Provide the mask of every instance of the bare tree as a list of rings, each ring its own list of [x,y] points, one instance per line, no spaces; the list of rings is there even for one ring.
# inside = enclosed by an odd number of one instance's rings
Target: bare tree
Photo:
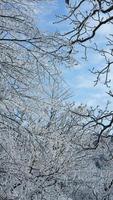
[[[44,144],[45,146],[47,142],[46,139],[39,139],[40,132],[46,130],[46,126],[49,127],[49,123],[53,120],[52,111],[48,111],[51,104],[48,100],[49,88],[51,79],[59,84],[60,77],[56,79],[58,77],[59,73],[56,67],[51,55],[48,50],[48,48],[52,48],[52,40],[47,36],[41,33],[37,27],[37,16],[33,16],[34,9],[38,8],[38,1],[30,1],[30,5],[28,1],[18,1],[1,1],[0,4],[0,73],[0,122],[1,129],[0,134],[0,153],[1,151],[0,162],[1,169],[0,172],[0,191],[1,195],[0,198],[11,199],[31,199],[35,194],[43,196],[42,191],[44,181],[48,178],[50,171],[49,163],[50,157],[47,161]],[[40,167],[35,169],[37,178],[32,173],[35,163],[35,159],[40,161]],[[38,180],[39,187],[35,186],[39,175],[39,182]],[[61,97],[59,95],[59,103]],[[30,186],[31,182],[34,184]],[[48,121],[50,116],[50,122]],[[48,147],[46,151],[49,151]],[[42,162],[41,161],[43,155]],[[50,173],[54,173],[54,171]]]
[[[85,49],[85,59],[88,51],[87,42],[94,38],[98,29],[105,24],[112,21],[112,2],[104,1],[79,1],[73,6],[70,5],[70,13],[61,20],[70,20],[75,29],[63,35],[61,33],[47,34],[40,32],[37,26],[38,19],[37,14],[39,3],[41,1],[32,1],[25,0],[2,1],[0,2],[0,91],[0,152],[0,199],[24,200],[43,200],[56,199],[60,200],[64,199],[68,200],[80,199],[89,200],[112,199],[113,195],[112,188],[113,181],[112,164],[112,136],[111,138],[113,120],[112,117],[113,113],[108,111],[108,107],[101,111],[98,107],[89,109],[85,106],[75,106],[75,104],[67,102],[68,93],[60,76],[60,72],[57,65],[74,63],[74,59],[71,60],[75,50],[74,45],[78,45]],[[108,84],[108,76],[109,72],[108,68],[111,68],[112,64],[111,59],[109,65],[100,71],[92,71],[97,75],[97,83],[101,75],[106,74],[105,84]],[[112,55],[107,51],[98,49],[97,44],[91,48],[102,55],[108,61],[106,55]],[[111,46],[112,41],[109,37],[108,41]],[[113,92],[108,92],[111,96]],[[104,19],[101,14],[105,15]]]
[[[57,198],[63,193],[60,189],[61,182],[60,177],[65,170],[64,165],[66,155],[62,156],[64,150],[63,137],[60,142],[60,136],[61,132],[67,132],[71,122],[68,123],[68,116],[63,102],[67,96],[67,92],[61,82],[60,73],[55,65],[61,61],[62,61],[62,55],[58,54],[53,50],[56,48],[57,41],[53,40],[53,36],[49,36],[41,33],[37,27],[37,16],[34,15],[34,9],[38,8],[37,1],[31,1],[30,6],[28,1],[13,1],[1,1],[0,4],[0,54],[0,92],[0,125],[1,129],[0,134],[0,199],[42,199]]]
[[[66,39],[68,45],[70,45],[71,51],[66,50],[66,44],[63,39],[63,44],[65,47],[66,53],[73,55],[76,57],[78,63],[82,64],[85,60],[87,64],[90,59],[90,52],[94,53],[96,57],[100,56],[103,62],[96,65],[100,65],[95,67],[92,62],[93,67],[89,66],[91,72],[96,76],[94,85],[101,83],[106,86],[107,94],[112,98],[112,72],[113,58],[112,53],[113,55],[112,48],[113,45],[112,40],[112,31],[108,31],[109,27],[112,29],[113,17],[113,1],[92,1],[88,0],[88,1],[81,0],[79,1],[75,1],[75,3],[70,4],[69,11],[67,16],[60,16],[58,23],[64,22],[70,26],[70,30],[64,33],[61,33],[60,36]],[[97,131],[99,136],[97,144],[99,142],[100,138],[106,135],[106,137],[110,137],[110,132],[112,132],[112,126],[113,122],[112,117],[112,110],[109,109],[108,102],[105,110],[91,108],[88,112],[89,113],[84,116],[86,120],[87,117],[88,121],[85,125],[90,127],[91,124],[96,127],[101,129]],[[106,30],[103,36],[102,34],[102,30]],[[101,33],[101,37],[99,36],[99,32]],[[58,47],[62,49],[62,46]]]
[[[92,61],[92,68],[90,65],[90,71],[96,76],[94,85],[101,83],[106,86],[108,97],[113,97],[112,86],[112,77],[113,55],[113,42],[112,38],[113,36],[112,32],[113,16],[113,1],[102,1],[80,0],[78,1],[70,1],[69,11],[67,15],[59,16],[57,23],[64,23],[69,25],[70,27],[69,31],[59,34],[59,37],[63,39],[62,45],[59,46],[60,51],[65,45],[65,53],[69,55],[74,55],[78,63],[82,64],[82,62],[86,61],[87,65],[90,58],[90,52],[95,53],[96,57],[100,56],[102,60],[102,64],[98,63],[95,68]],[[80,116],[80,124],[77,125],[81,128],[81,132],[79,140],[76,145],[81,146],[82,150],[87,152],[91,151],[92,157],[96,151],[95,155],[102,151],[103,148],[106,148],[105,153],[107,156],[106,163],[112,162],[112,147],[113,114],[112,109],[109,108],[109,101],[103,110],[98,107],[94,108],[89,108],[81,106],[76,110],[75,108],[71,108],[70,112],[76,116]],[[112,199],[112,192],[109,190],[112,186],[112,175],[108,178],[106,178],[105,187],[105,191],[109,193],[102,194],[101,186],[103,185],[102,181],[96,194],[94,189],[93,191],[96,199]],[[98,169],[102,167],[101,163],[103,158],[99,159],[95,159],[95,165]],[[82,196],[78,199],[86,199],[92,197],[82,197]],[[70,51],[68,51],[68,46],[70,46]],[[101,191],[99,197],[98,191]],[[89,187],[91,183],[87,185]],[[93,182],[94,184],[94,180],[92,177]],[[101,33],[104,32],[104,35]],[[110,184],[106,183],[109,182]]]
[[[105,67],[101,68],[96,71],[93,70],[92,72],[97,75],[97,79],[95,85],[100,80],[101,76],[105,75],[105,82],[106,86],[109,82],[109,73],[112,66],[112,32],[107,32],[106,30],[104,37],[102,38],[102,42],[103,42],[100,48],[99,49],[98,36],[98,32],[103,29],[108,29],[110,26],[112,31],[112,26],[113,18],[112,14],[113,8],[112,1],[101,1],[79,0],[72,4],[69,8],[69,14],[66,16],[60,16],[61,19],[56,23],[61,23],[65,21],[65,23],[70,24],[70,29],[69,31],[62,34],[62,36],[67,38],[67,42],[72,46],[72,51],[68,53],[73,53],[74,47],[75,46],[78,51],[78,53],[81,52],[81,48],[84,49],[84,55],[83,59],[88,59],[88,50],[92,49],[104,57],[106,65]]]

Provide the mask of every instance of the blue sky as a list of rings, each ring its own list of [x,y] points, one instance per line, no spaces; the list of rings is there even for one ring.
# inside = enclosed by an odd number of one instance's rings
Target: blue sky
[[[89,106],[96,106],[97,104],[101,106],[102,107],[105,105],[107,100],[111,100],[109,96],[107,94],[108,89],[102,84],[100,84],[95,87],[94,88],[94,83],[95,77],[89,72],[89,68],[91,68],[97,66],[102,66],[103,60],[104,59],[100,56],[93,53],[95,52],[91,52],[88,54],[89,58],[87,62],[83,61],[77,66],[72,66],[70,69],[63,67],[63,75],[64,79],[72,92],[73,95],[72,100],[76,102],[78,104],[86,104]],[[45,2],[41,3],[40,16],[38,23],[39,28],[46,32],[46,31],[50,32],[57,31],[64,31],[64,32],[69,30],[69,26],[65,22],[61,24],[52,24],[59,19],[55,16],[61,15],[65,15],[68,11],[68,8],[65,3],[65,0],[51,0],[51,1],[45,4]],[[112,31],[112,27],[108,25],[100,29],[100,30],[97,35],[97,41],[101,48],[103,45],[103,41],[102,37],[103,39],[107,33],[108,34]],[[111,71],[111,77],[113,73]],[[112,81],[111,84],[113,83]]]

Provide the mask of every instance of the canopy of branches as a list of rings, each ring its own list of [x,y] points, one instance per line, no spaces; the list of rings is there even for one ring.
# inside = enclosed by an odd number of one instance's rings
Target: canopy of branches
[[[107,103],[105,109],[101,109],[97,106],[96,108],[90,108],[85,105],[77,105],[69,99],[70,95],[70,91],[62,77],[62,66],[65,67],[77,64],[89,59],[89,52],[93,51],[102,56],[104,60],[103,66],[96,67],[90,70],[96,77],[95,85],[99,84],[101,80],[106,87],[109,98],[113,97],[112,91],[111,78],[113,62],[113,32],[105,36],[102,46],[98,44],[98,32],[106,25],[112,27],[113,21],[113,0],[90,0],[66,1],[68,9],[68,14],[59,16],[56,23],[66,23],[70,29],[65,32],[43,32],[38,28],[39,12],[41,16],[40,0],[4,0],[0,0],[0,200],[90,200],[113,200],[113,172],[112,168],[113,164],[113,147],[112,143],[113,117],[113,111],[109,109],[109,104]],[[44,0],[43,4],[54,2]],[[84,56],[80,55],[82,48]]]

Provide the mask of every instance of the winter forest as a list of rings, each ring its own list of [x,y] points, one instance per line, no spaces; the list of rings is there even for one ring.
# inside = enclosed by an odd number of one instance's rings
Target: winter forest
[[[113,200],[113,106],[112,102],[113,94],[113,0],[72,0],[68,1],[64,0],[0,0],[0,200]],[[81,77],[79,85],[71,82],[73,77],[77,82],[77,74]],[[89,79],[92,86],[85,90],[85,86]],[[73,88],[68,83],[69,79],[73,86]],[[87,98],[84,102],[84,94]],[[90,91],[93,93],[91,98]],[[82,75],[86,77],[83,80]]]

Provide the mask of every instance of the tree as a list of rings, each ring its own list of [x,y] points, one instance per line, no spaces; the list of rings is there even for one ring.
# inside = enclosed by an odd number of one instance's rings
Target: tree
[[[60,180],[60,176],[63,170],[64,172],[63,166],[62,153],[64,150],[63,139],[58,143],[60,132],[68,129],[68,120],[65,122],[68,117],[65,113],[64,103],[63,102],[66,97],[67,91],[62,86],[60,75],[60,73],[55,65],[62,60],[62,56],[55,53],[54,49],[56,46],[57,42],[53,41],[53,37],[41,33],[37,27],[36,18],[33,11],[36,6],[38,1],[32,1],[29,6],[28,1],[1,1],[0,19],[0,76],[1,86],[0,103],[0,124],[1,128],[0,133],[0,199],[43,199],[56,198],[61,195],[59,191]],[[52,51],[48,51],[49,48]]]
[[[32,168],[34,164],[34,160],[36,153],[40,154],[40,159],[44,149],[43,145],[46,143],[46,138],[44,143],[37,138],[35,129],[37,124],[38,129],[37,132],[40,133],[41,129],[46,131],[47,122],[49,117],[49,107],[46,112],[46,108],[48,103],[49,88],[51,80],[58,82],[60,78],[57,78],[59,73],[55,66],[55,62],[53,62],[52,57],[48,51],[48,45],[51,49],[52,42],[49,44],[50,38],[40,32],[37,27],[36,22],[37,18],[33,14],[34,9],[37,5],[38,1],[31,1],[31,2],[14,0],[15,1],[1,1],[0,4],[0,66],[0,91],[1,89],[0,98],[0,124],[1,128],[0,135],[0,147],[1,157],[0,164],[1,168],[0,173],[0,198],[7,199],[14,198],[23,199],[31,199],[33,195],[35,195],[35,181],[30,188],[34,174],[32,177]],[[40,177],[44,175],[44,180],[49,176],[41,174]],[[42,168],[44,168],[43,164],[45,157],[42,161]],[[41,168],[39,165],[39,170],[37,169],[38,173]],[[25,188],[29,188],[29,193]],[[40,179],[38,183],[40,186]],[[33,191],[30,191],[33,187]],[[38,193],[39,188],[36,193]],[[45,100],[41,99],[45,98]]]
[[[87,61],[87,65],[90,58],[90,51],[97,56],[95,57],[101,56],[102,63],[98,65],[100,66],[95,67],[92,62],[93,67],[89,70],[96,76],[95,85],[102,83],[106,86],[107,92],[110,97],[113,97],[112,92],[112,75],[113,58],[112,53],[113,55],[112,48],[113,44],[112,40],[113,34],[112,36],[113,13],[113,1],[99,1],[81,0],[75,2],[70,5],[68,14],[64,16],[60,16],[58,23],[64,23],[70,25],[70,30],[66,32],[59,34],[60,39],[63,38],[62,45],[59,46],[60,51],[65,45],[65,50],[66,54],[72,55],[76,56],[76,59],[78,63],[82,64],[82,62]],[[81,107],[82,111],[78,109],[71,109],[71,113],[77,115],[81,118],[82,124],[80,121],[80,125],[83,139],[80,138],[79,145],[82,147],[83,151],[87,151],[87,152],[91,151],[92,156],[94,155],[93,151],[97,153],[102,151],[103,148],[105,148],[105,154],[108,156],[106,163],[109,163],[109,167],[111,166],[109,162],[112,158],[112,141],[113,119],[113,111],[109,107],[109,101],[106,105],[105,109],[101,109],[97,106],[96,108],[85,108],[85,110]],[[112,199],[112,193],[109,186],[104,190],[110,192],[103,195],[101,189],[100,195],[95,195],[95,199]],[[110,186],[112,186],[112,175],[105,180],[105,185],[109,184],[106,182],[111,182]],[[96,167],[101,169],[100,163],[97,158],[95,162]],[[99,32],[104,32],[104,37],[101,33],[101,37],[99,37]],[[77,197],[80,199],[87,199],[84,197]],[[68,50],[69,45],[71,50],[69,52]],[[102,185],[96,190],[99,191]],[[94,181],[93,177],[92,179],[93,183]],[[90,189],[90,184],[88,186]],[[96,176],[96,180],[98,179]],[[88,198],[92,197],[87,197]]]
[[[61,18],[58,23],[65,21],[65,23],[70,23],[70,30],[61,35],[66,38],[67,38],[67,42],[72,48],[73,51],[74,49],[74,45],[78,51],[78,54],[81,50],[81,48],[84,49],[84,57],[81,58],[88,60],[88,50],[92,50],[96,51],[97,54],[99,54],[104,57],[104,60],[106,64],[105,67],[101,68],[96,71],[93,69],[92,71],[97,77],[95,84],[97,84],[100,80],[101,76],[105,76],[104,83],[107,87],[108,86],[110,81],[109,74],[111,68],[113,63],[112,60],[112,32],[106,31],[105,36],[104,38],[103,36],[102,45],[100,42],[100,45],[97,36],[98,38],[98,32],[103,29],[106,29],[110,27],[112,31],[112,26],[113,18],[112,14],[113,8],[112,1],[97,1],[88,1],[81,0],[71,5],[69,10],[69,14],[66,16],[60,16]],[[72,51],[68,53],[71,55]],[[66,45],[66,43],[63,44]]]
[[[73,55],[76,57],[78,63],[82,64],[82,62],[86,61],[88,66],[88,60],[90,59],[91,53],[97,56],[96,57],[100,56],[102,61],[101,64],[99,62],[99,66],[95,67],[92,61],[92,69],[90,66],[90,70],[96,77],[94,85],[101,83],[106,86],[107,92],[110,97],[112,97],[112,72],[113,58],[112,53],[113,55],[112,48],[112,35],[113,11],[113,5],[112,1],[106,1],[101,0],[93,1],[87,0],[89,1],[80,0],[70,5],[69,10],[67,16],[60,16],[58,23],[66,22],[65,23],[70,25],[70,30],[64,33],[61,33],[59,37],[63,38],[62,46],[59,47],[61,50],[63,45],[65,48],[65,52]],[[97,130],[100,128],[100,131],[97,131],[97,134],[98,138],[96,148],[98,144],[101,137],[109,137],[112,131],[113,119],[113,112],[109,108],[109,103],[107,103],[105,110],[100,110],[97,105],[97,109],[92,108],[88,110],[88,114],[83,116],[88,119],[88,123],[85,125],[89,127],[91,125],[97,127]],[[68,47],[70,44],[71,51],[68,51]],[[102,30],[106,30],[103,36],[102,34]],[[68,45],[66,50],[66,44]],[[99,37],[99,32],[101,33]],[[64,43],[65,39],[67,41]]]
[[[73,56],[75,43],[86,49],[82,42],[80,42],[81,32],[77,41],[72,40],[58,33],[48,34],[42,33],[37,26],[37,13],[39,1],[27,1],[21,0],[5,1],[1,0],[0,20],[0,68],[1,93],[0,96],[0,162],[0,199],[22,200],[26,199],[35,200],[63,199],[67,200],[82,199],[86,200],[93,199],[112,199],[113,195],[111,190],[113,181],[112,176],[112,138],[108,135],[112,129],[112,112],[108,112],[107,107],[104,111],[97,108],[90,109],[85,106],[76,107],[74,103],[68,102],[67,98],[69,94],[64,83],[61,78],[61,73],[58,68],[58,64],[69,64],[74,62]],[[70,6],[71,15],[62,20],[71,19],[72,14],[75,17],[76,8]],[[89,5],[89,1],[80,1],[77,7],[81,6],[83,2]],[[90,5],[96,5],[96,3],[90,1]],[[81,21],[83,20],[81,12],[79,13]],[[102,5],[107,7],[108,5],[103,2]],[[111,12],[109,7],[108,12]],[[81,26],[85,23],[84,21]]]

